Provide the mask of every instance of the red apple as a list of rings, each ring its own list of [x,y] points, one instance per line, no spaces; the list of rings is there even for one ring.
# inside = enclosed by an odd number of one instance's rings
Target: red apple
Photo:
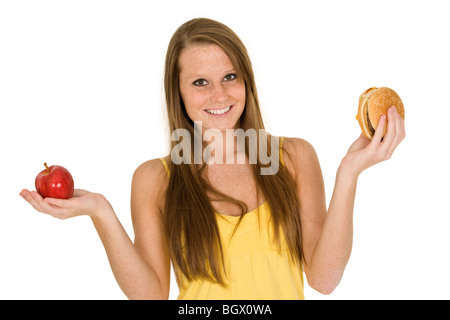
[[[49,197],[51,198],[68,199],[72,197],[74,192],[74,182],[72,176],[68,170],[61,166],[54,165],[49,167],[44,163],[46,169],[40,172],[37,176],[35,182],[36,191],[44,198]]]

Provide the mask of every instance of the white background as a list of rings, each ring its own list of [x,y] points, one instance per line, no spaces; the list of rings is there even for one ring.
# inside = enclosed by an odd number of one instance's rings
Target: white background
[[[22,188],[34,189],[34,179],[45,163],[63,165],[73,173],[76,187],[102,193],[109,199],[129,235],[133,238],[129,206],[131,178],[136,166],[149,159],[165,156],[168,152],[168,134],[163,106],[163,64],[168,43],[177,26],[194,17],[208,17],[225,23],[237,33],[248,48],[254,67],[266,127],[272,134],[305,138],[315,147],[322,167],[328,202],[331,198],[337,166],[351,144],[361,133],[355,118],[359,95],[370,86],[388,86],[397,91],[405,104],[407,137],[391,159],[367,170],[359,178],[355,207],[353,252],[341,283],[331,296],[324,296],[305,286],[306,299],[449,299],[450,271],[449,161],[448,140],[450,54],[449,39],[450,22],[444,1],[206,1],[88,1],[0,1],[0,169],[0,299],[125,299],[112,274],[104,250],[89,218],[82,217],[61,221],[37,212],[18,195]],[[177,285],[172,281],[171,300],[177,297]]]

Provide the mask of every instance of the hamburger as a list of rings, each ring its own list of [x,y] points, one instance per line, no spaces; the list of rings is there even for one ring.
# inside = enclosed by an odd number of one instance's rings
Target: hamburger
[[[401,99],[395,91],[386,87],[373,87],[366,90],[360,95],[358,113],[356,117],[358,121],[363,133],[368,139],[372,140],[374,134],[381,116],[382,115],[387,113],[387,109],[392,106],[396,107],[397,111],[403,119],[405,118],[404,107]],[[383,136],[385,136],[387,125],[384,130]]]

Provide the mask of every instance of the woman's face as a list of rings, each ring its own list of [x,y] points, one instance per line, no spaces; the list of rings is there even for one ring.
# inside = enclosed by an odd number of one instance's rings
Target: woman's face
[[[236,129],[239,125],[239,120],[245,106],[246,97],[244,80],[237,72],[228,56],[219,46],[210,44],[203,44],[201,45],[195,45],[183,50],[179,59],[180,72],[179,83],[180,92],[188,115],[192,121],[201,121],[203,130],[212,129],[217,129],[223,131],[226,129]]]

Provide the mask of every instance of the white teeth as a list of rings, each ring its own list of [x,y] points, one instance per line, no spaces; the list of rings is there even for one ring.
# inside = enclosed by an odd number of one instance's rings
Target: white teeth
[[[206,110],[208,113],[213,114],[223,114],[227,112],[231,109],[231,106],[228,107],[223,109],[215,110]]]

